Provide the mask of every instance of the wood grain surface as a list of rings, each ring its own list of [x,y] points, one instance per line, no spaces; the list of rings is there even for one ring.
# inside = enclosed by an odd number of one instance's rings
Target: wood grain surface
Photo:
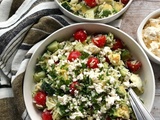
[[[127,33],[136,40],[137,39],[137,35],[136,33],[139,25],[146,16],[155,10],[160,9],[160,0],[134,0],[129,8],[122,17],[122,23],[120,29]],[[156,90],[155,99],[152,111],[151,112],[154,117],[156,120],[160,120],[160,65],[156,64],[151,61],[152,66],[154,71],[155,77]]]

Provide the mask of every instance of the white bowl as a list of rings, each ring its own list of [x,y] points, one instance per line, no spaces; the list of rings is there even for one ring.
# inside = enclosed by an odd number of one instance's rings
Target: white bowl
[[[60,2],[62,0],[55,0],[55,2],[58,6],[61,11],[67,16],[73,20],[77,22],[95,22],[104,23],[108,23],[113,21],[119,17],[128,9],[131,4],[133,0],[129,0],[129,1],[122,10],[111,16],[106,17],[101,19],[94,19],[84,18],[76,15],[71,12],[70,12],[63,7]]]
[[[144,27],[147,23],[150,18],[153,18],[160,17],[160,9],[158,9],[154,11],[144,18],[142,22],[140,24],[137,31],[137,40],[138,42],[142,47],[150,59],[154,62],[158,64],[160,64],[160,58],[153,54],[146,46],[143,40],[142,33]]]
[[[142,62],[142,69],[141,69],[139,74],[142,80],[143,80],[144,90],[144,94],[141,96],[144,101],[144,103],[146,107],[150,112],[151,110],[153,105],[155,94],[155,81],[153,71],[149,60],[147,56],[143,50],[135,40],[128,35],[122,31],[114,27],[107,25],[99,23],[79,23],[77,24],[73,24],[62,28],[58,30],[45,39],[42,43],[36,50],[35,52],[32,56],[28,64],[28,66],[26,70],[24,81],[24,98],[26,107],[31,118],[31,119],[36,120],[41,120],[40,112],[37,110],[33,104],[32,99],[32,93],[34,86],[33,77],[36,61],[38,57],[39,56],[43,53],[46,48],[46,46],[56,39],[61,40],[65,40],[68,38],[70,38],[77,29],[84,29],[88,32],[90,33],[94,32],[105,33],[111,32],[112,33],[116,36],[120,38],[129,48],[129,49],[134,57]],[[93,29],[93,27],[95,28],[97,29]]]

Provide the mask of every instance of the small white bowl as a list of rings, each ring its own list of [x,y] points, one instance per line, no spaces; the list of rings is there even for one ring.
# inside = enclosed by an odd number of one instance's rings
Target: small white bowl
[[[23,93],[26,107],[29,114],[32,120],[41,120],[41,118],[40,111],[37,110],[33,104],[32,91],[33,93],[34,86],[35,84],[33,80],[33,75],[35,71],[35,65],[37,61],[38,56],[39,56],[43,53],[46,48],[46,46],[56,39],[57,40],[67,40],[67,38],[70,38],[77,29],[84,29],[90,33],[97,33],[95,32],[102,33],[106,33],[110,32],[122,40],[129,49],[134,57],[138,60],[140,60],[143,66],[139,73],[140,76],[143,81],[144,90],[144,94],[141,96],[139,96],[143,99],[144,103],[144,104],[149,111],[151,111],[154,102],[155,94],[155,80],[153,70],[149,60],[147,56],[143,50],[137,42],[132,38],[124,32],[116,28],[105,24],[97,23],[76,23],[78,24],[73,24],[62,28],[58,30],[46,38],[39,46],[33,54],[28,64],[25,75],[23,86]],[[92,29],[95,28],[97,29]]]
[[[128,9],[131,4],[133,0],[129,0],[129,1],[122,10],[113,15],[103,18],[99,19],[92,19],[81,17],[77,15],[76,15],[71,12],[67,10],[62,6],[60,2],[62,0],[55,0],[55,2],[58,6],[61,11],[67,16],[73,20],[77,22],[95,22],[104,23],[108,23],[113,21],[119,17]]]
[[[158,9],[152,12],[144,18],[142,22],[140,24],[137,31],[137,40],[138,42],[142,47],[150,59],[151,60],[156,63],[159,64],[160,64],[160,58],[153,54],[146,46],[143,40],[142,33],[143,30],[145,25],[147,24],[150,18],[155,18],[160,17],[160,9]]]

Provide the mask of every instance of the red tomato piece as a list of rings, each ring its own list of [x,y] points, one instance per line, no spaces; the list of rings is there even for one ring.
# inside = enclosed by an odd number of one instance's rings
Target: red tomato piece
[[[78,81],[75,81],[71,83],[69,87],[70,87],[70,92],[73,96],[74,95],[74,91],[77,90],[77,86],[79,86],[79,85]]]
[[[73,61],[81,56],[81,53],[78,51],[71,51],[68,57],[68,60],[72,62]]]
[[[87,38],[87,34],[85,30],[79,29],[81,30],[76,31],[73,35],[74,39],[80,41],[80,42],[84,42]]]
[[[140,61],[134,60],[132,61],[127,61],[126,64],[128,68],[131,72],[135,72],[139,70],[140,69],[142,65]]]
[[[123,48],[123,44],[121,40],[120,39],[116,39],[116,40],[112,47],[112,50],[122,49]]]
[[[98,58],[94,57],[90,57],[87,62],[87,66],[90,68],[98,68],[99,60]]]
[[[42,112],[42,120],[53,120],[52,117],[52,112],[48,110],[46,110]]]
[[[36,104],[40,105],[45,106],[46,102],[46,98],[47,94],[45,92],[41,91],[40,91],[36,93],[34,97],[34,100]]]
[[[85,0],[86,5],[92,8],[93,7],[97,6],[96,0]]]
[[[122,3],[126,5],[129,1],[130,0],[121,0]]]
[[[92,42],[98,47],[104,47],[104,46],[106,43],[106,39],[105,35],[97,35],[92,38]]]

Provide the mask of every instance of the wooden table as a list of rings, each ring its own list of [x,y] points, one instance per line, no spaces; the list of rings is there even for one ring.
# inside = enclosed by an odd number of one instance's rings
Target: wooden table
[[[137,38],[136,33],[139,25],[144,18],[150,13],[155,10],[160,8],[160,0],[134,0],[129,8],[122,17],[122,24],[120,28],[120,29],[124,31],[134,38],[136,40]],[[156,120],[160,120],[160,65],[156,64],[151,61],[152,66],[154,71],[155,77],[156,90],[155,99],[152,111],[151,112],[154,117]]]

